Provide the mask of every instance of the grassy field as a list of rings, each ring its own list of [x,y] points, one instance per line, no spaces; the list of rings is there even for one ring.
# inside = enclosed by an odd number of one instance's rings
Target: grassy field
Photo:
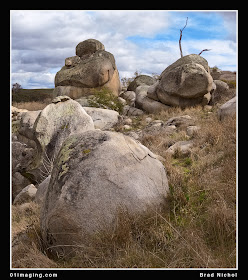
[[[12,93],[12,105],[19,108],[26,109],[31,110],[29,109],[36,110],[40,110],[35,108],[36,107],[41,107],[41,103],[44,104],[49,104],[52,99],[52,93],[54,89],[53,88],[49,88],[47,89],[22,89],[17,93]],[[25,106],[28,108],[23,108],[23,106]],[[36,104],[39,103],[40,103],[40,104]]]

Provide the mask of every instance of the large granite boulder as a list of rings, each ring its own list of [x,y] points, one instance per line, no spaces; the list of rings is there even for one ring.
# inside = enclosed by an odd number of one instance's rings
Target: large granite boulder
[[[43,240],[54,253],[70,253],[78,246],[87,243],[87,236],[108,228],[112,230],[115,225],[118,210],[123,209],[132,214],[140,214],[152,209],[155,211],[164,206],[169,189],[166,173],[164,166],[150,150],[131,138],[120,133],[97,130],[93,130],[72,135],[64,142],[55,161],[48,187],[41,212],[41,231]]]
[[[53,166],[53,161],[57,154],[61,146],[68,136],[77,133],[95,129],[92,118],[88,115],[79,103],[66,96],[58,96],[52,100],[51,104],[47,105],[38,115],[33,126],[33,138],[36,144],[37,150],[36,148],[37,153],[31,164],[27,167],[25,171],[34,176],[39,180],[41,180],[40,176],[48,176]]]
[[[195,54],[191,54],[183,57],[178,60],[165,69],[160,76],[159,81],[156,86],[154,86],[148,91],[150,97],[156,100],[157,99],[165,105],[174,106],[186,107],[191,106],[198,104],[205,104],[209,102],[210,98],[209,94],[212,89],[213,80],[209,72],[209,68],[206,60],[200,56]],[[208,94],[208,96],[204,95]]]

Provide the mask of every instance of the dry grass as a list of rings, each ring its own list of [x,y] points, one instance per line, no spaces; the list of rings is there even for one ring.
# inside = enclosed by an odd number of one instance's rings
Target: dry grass
[[[57,264],[52,260],[48,258],[43,247],[40,231],[39,216],[39,207],[35,202],[31,202],[20,205],[12,206],[12,268],[30,268],[57,267]]]
[[[183,110],[177,108],[151,117],[154,119],[167,120],[173,116],[189,114],[201,128],[192,138],[194,142],[194,147],[190,156],[186,157],[172,157],[166,156],[165,151],[172,142],[187,139],[184,131],[168,136],[161,134],[154,136],[144,137],[141,142],[154,152],[165,158],[164,164],[167,172],[170,190],[168,207],[160,212],[151,212],[144,216],[133,216],[125,211],[120,211],[118,217],[115,229],[110,231],[106,230],[94,236],[85,247],[79,246],[73,258],[69,259],[49,259],[46,255],[46,251],[42,244],[39,232],[38,213],[38,208],[33,204],[25,210],[21,210],[21,206],[13,206],[12,231],[15,236],[31,227],[33,233],[30,244],[13,251],[13,267],[20,267],[96,267],[143,268],[147,267],[180,268],[227,268],[236,267],[236,122],[234,118],[219,122],[216,116],[216,108],[213,106],[212,113],[207,113],[200,106]],[[144,126],[146,116],[137,118],[135,124],[137,128]]]
[[[20,109],[25,109],[31,111],[43,110],[47,105],[51,103],[51,99],[47,99],[43,101],[39,101],[23,102],[13,102],[12,105],[13,106]]]

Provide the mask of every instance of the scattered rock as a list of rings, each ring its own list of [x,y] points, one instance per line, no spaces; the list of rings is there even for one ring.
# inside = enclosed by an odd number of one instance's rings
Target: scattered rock
[[[213,92],[212,94],[211,103],[209,104],[213,105],[217,103],[217,102],[221,100],[222,97],[226,95],[229,89],[229,88],[228,84],[220,80],[214,80],[215,86],[216,84],[216,88]]]
[[[136,93],[133,91],[125,91],[127,92],[123,92],[120,96],[126,100],[127,104],[127,105],[132,106],[136,105],[135,104],[136,97]]]
[[[15,198],[20,192],[20,191],[28,185],[30,184],[30,180],[29,180],[25,177],[19,172],[14,172],[12,168],[12,203]]]
[[[236,95],[235,97],[231,99],[225,103],[219,108],[217,113],[218,115],[219,120],[221,120],[221,121],[228,117],[231,117],[236,115]]]
[[[129,91],[133,91],[135,92],[137,87],[141,85],[149,85],[147,86],[153,85],[156,81],[155,79],[150,76],[146,75],[140,75],[136,77],[129,85],[127,89]]]
[[[193,147],[193,142],[191,141],[178,141],[173,145],[168,148],[165,152],[165,154],[173,156],[181,157],[185,157],[189,156],[191,152],[191,148]]]
[[[201,128],[198,126],[188,126],[186,130],[186,134],[191,137]]]
[[[136,97],[135,106],[138,108],[143,110],[148,113],[159,113],[159,112],[168,110],[170,107],[152,99],[148,97],[147,96],[147,91],[149,87],[148,85],[141,85],[136,88]]]
[[[188,127],[186,126],[195,125],[195,122],[193,118],[192,120],[192,117],[188,115],[181,115],[183,116],[179,116],[173,117],[166,121],[165,125],[169,126],[174,125],[178,128],[182,129]]]
[[[126,104],[123,108],[123,115],[132,116],[140,116],[144,114],[145,113],[141,110],[137,108],[127,105]]]
[[[21,191],[15,198],[13,203],[14,205],[29,202],[34,200],[37,189],[36,188],[33,184],[31,184],[22,189]]]
[[[83,107],[86,112],[92,119],[94,123],[94,125],[96,129],[107,130],[113,127],[118,122],[119,118],[119,114],[117,111],[106,109],[90,107]]]

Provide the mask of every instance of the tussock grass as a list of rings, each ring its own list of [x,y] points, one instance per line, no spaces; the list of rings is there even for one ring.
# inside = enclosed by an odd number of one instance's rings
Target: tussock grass
[[[54,261],[48,258],[44,249],[40,231],[39,214],[39,205],[33,202],[17,205],[12,205],[12,251],[12,268],[41,268],[46,267],[46,268],[58,266]]]

